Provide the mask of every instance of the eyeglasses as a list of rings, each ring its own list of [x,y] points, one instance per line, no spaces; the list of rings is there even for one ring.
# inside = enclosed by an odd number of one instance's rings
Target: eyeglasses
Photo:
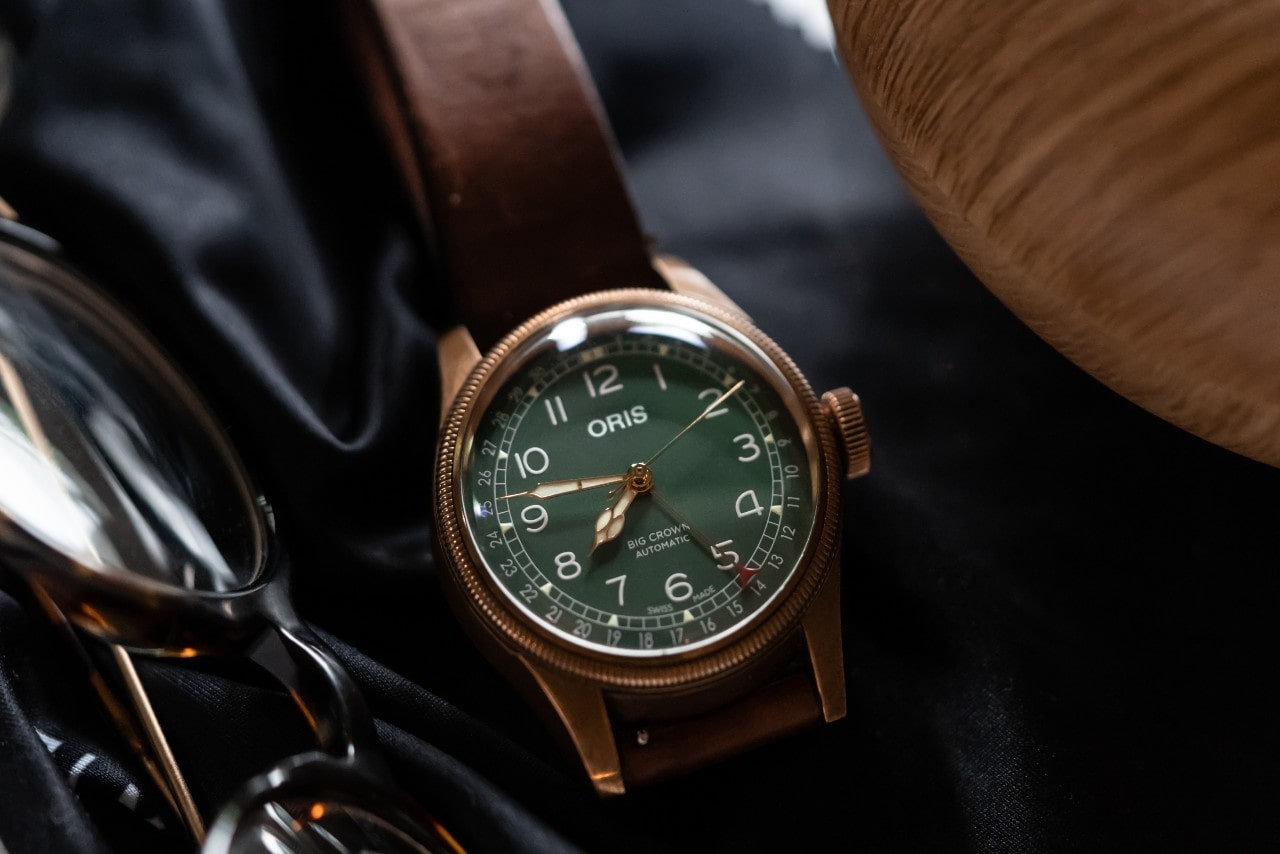
[[[160,656],[247,655],[271,673],[291,692],[317,737],[318,749],[286,759],[250,780],[217,815],[202,843],[203,852],[316,851],[461,852],[459,843],[434,817],[395,786],[385,759],[378,750],[372,718],[353,679],[327,647],[300,619],[289,600],[286,558],[268,505],[259,497],[232,445],[191,385],[142,329],[83,276],[60,260],[57,244],[38,232],[0,219],[0,560],[78,629],[120,650]]]

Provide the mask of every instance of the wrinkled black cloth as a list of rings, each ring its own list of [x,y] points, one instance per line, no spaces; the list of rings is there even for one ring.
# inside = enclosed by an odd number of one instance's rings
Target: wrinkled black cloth
[[[620,140],[641,218],[663,248],[686,257],[724,288],[794,357],[818,389],[849,384],[862,396],[873,438],[873,473],[846,490],[843,594],[849,717],[663,785],[602,802],[463,634],[442,600],[431,550],[430,473],[439,407],[434,341],[447,323],[444,283],[432,280],[412,218],[325,3],[236,0],[6,0],[0,18],[17,54],[12,103],[0,126],[0,194],[145,323],[211,402],[277,514],[300,612],[327,637],[365,690],[398,781],[446,820],[472,851],[718,851],[1235,852],[1280,850],[1280,740],[1272,685],[1280,567],[1280,472],[1195,439],[1111,393],[1027,330],[953,257],[903,189],[865,120],[840,63],[749,0],[574,0],[565,4]],[[0,598],[0,842],[8,852],[190,850],[191,844],[96,706],[71,660],[12,589]],[[309,742],[291,700],[240,662],[140,662],[142,673],[202,809],[210,814],[248,776]]]

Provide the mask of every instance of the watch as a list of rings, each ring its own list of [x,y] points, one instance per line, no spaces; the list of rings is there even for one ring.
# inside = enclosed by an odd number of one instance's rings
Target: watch
[[[685,261],[654,253],[632,207],[615,142],[563,13],[554,3],[535,0],[349,0],[344,25],[442,281],[448,283],[457,324],[439,339],[443,402],[433,484],[437,555],[446,597],[470,637],[541,715],[602,796],[663,780],[846,713],[839,596],[842,476],[857,477],[869,468],[869,444],[858,397],[845,387],[817,396],[793,361],[721,291]]]

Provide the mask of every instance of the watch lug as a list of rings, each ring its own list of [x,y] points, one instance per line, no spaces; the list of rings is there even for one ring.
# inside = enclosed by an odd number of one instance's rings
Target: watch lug
[[[749,320],[749,316],[702,273],[686,262],[674,256],[666,255],[657,255],[653,260],[654,267],[674,293],[700,299],[741,315]]]
[[[599,687],[536,667],[523,660],[525,666],[557,717],[574,750],[580,759],[598,794],[604,796],[622,795],[625,790],[622,778],[620,761],[612,727],[602,693]]]
[[[469,332],[464,326],[457,326],[445,333],[439,340],[437,347],[441,384],[441,423],[443,424],[454,400],[471,372],[483,357]]]
[[[833,566],[825,582],[815,597],[802,622],[805,639],[816,685],[821,699],[825,721],[831,722],[844,717],[847,710],[841,627],[840,578],[839,566]]]

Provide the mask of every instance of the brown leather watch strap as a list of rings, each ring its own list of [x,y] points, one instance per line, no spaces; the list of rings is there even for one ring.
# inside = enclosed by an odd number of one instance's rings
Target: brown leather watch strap
[[[823,708],[812,678],[802,673],[793,673],[753,692],[735,702],[704,714],[672,721],[616,726],[615,731],[623,777],[628,786],[650,784],[715,762],[817,725],[823,721]]]
[[[558,5],[549,0],[340,0],[356,55],[425,234],[451,290],[458,321],[466,324],[482,351],[529,316],[561,300],[599,289],[635,286],[661,287],[624,181],[616,145],[577,46]]]

